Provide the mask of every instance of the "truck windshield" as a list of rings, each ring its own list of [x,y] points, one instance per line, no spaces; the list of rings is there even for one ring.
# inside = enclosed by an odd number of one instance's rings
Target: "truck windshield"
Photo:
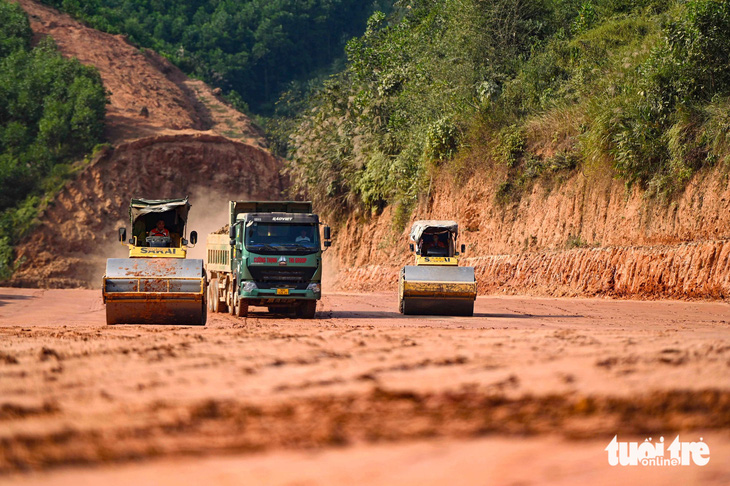
[[[250,251],[263,254],[282,253],[312,253],[319,250],[318,227],[314,224],[271,223],[265,222],[248,222],[245,228],[245,238],[246,248]]]

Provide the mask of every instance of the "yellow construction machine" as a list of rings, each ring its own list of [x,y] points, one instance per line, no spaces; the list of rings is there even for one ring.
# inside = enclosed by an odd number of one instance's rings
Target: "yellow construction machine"
[[[184,237],[190,205],[186,197],[181,199],[152,200],[144,199],[132,199],[129,210],[130,222],[132,226],[132,237],[127,241],[126,228],[119,228],[119,241],[129,247],[129,258],[108,258],[102,286],[103,298],[106,305],[107,324],[158,324],[205,325],[207,313],[205,300],[206,290],[206,277],[202,259],[186,259],[189,244],[194,246],[197,241],[197,232],[190,232],[190,242]]]
[[[405,266],[401,271],[399,281],[399,309],[402,314],[453,315],[472,316],[477,292],[474,268],[457,266],[460,254],[457,250],[458,224],[452,221],[420,220],[413,223],[409,238],[414,242],[410,244],[411,251],[415,251],[415,266]],[[465,246],[461,245],[461,255],[465,250]]]

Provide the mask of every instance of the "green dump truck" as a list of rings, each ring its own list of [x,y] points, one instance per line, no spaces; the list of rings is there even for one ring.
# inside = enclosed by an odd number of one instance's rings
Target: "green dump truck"
[[[312,214],[312,202],[282,201],[229,201],[229,224],[217,232],[208,236],[206,247],[206,268],[209,280],[208,291],[208,309],[213,312],[226,312],[239,317],[246,317],[250,306],[267,306],[269,312],[282,314],[293,313],[298,317],[311,318],[315,316],[317,300],[321,299],[322,249],[330,246],[330,228],[325,226],[323,230],[324,238],[320,238],[318,214]]]

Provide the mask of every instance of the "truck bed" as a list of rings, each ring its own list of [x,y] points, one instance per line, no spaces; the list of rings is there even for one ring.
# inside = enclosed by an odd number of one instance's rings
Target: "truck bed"
[[[210,272],[230,272],[231,268],[231,251],[229,234],[209,234],[206,240],[206,269]]]

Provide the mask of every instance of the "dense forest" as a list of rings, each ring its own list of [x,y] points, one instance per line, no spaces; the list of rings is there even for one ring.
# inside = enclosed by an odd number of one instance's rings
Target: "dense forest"
[[[343,58],[343,48],[347,40],[363,32],[367,18],[379,4],[385,7],[389,3],[357,0],[123,0],[42,0],[48,4],[68,12],[96,29],[115,34],[125,34],[135,45],[153,49],[169,59],[184,71],[224,90],[240,109],[270,116],[281,91],[288,90],[291,83],[305,83],[321,72],[326,73],[335,61]]]
[[[0,278],[7,277],[12,270],[12,245],[27,232],[34,219],[42,195],[52,191],[75,169],[74,162],[80,160],[100,142],[103,132],[107,98],[100,76],[95,69],[81,65],[78,61],[63,59],[51,38],[46,38],[31,49],[32,34],[26,13],[16,4],[0,0]]]
[[[672,198],[700,168],[728,161],[730,114],[730,2],[717,0],[641,0],[637,1],[577,0],[400,0],[390,16],[377,13],[370,18],[365,34],[347,43],[348,68],[326,82],[298,121],[289,150],[294,180],[320,204],[334,202],[342,215],[355,208],[376,210],[387,204],[396,204],[402,221],[437,171],[448,171],[458,178],[479,170],[499,176],[496,204],[516,200],[538,177],[554,177],[575,169],[606,168],[628,185],[640,184],[650,197]]]

